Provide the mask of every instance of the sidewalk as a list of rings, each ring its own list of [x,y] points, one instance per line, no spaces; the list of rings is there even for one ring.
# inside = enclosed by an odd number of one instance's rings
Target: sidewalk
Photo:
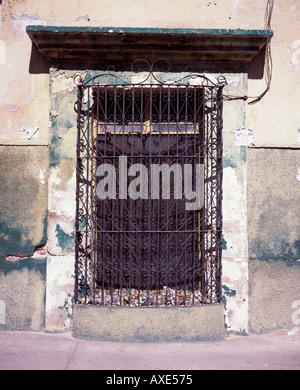
[[[227,335],[224,340],[209,342],[199,342],[128,343],[118,343],[74,338],[71,333],[54,333],[11,331],[0,331],[0,370],[7,370],[136,370],[234,370],[300,370],[300,329],[296,328],[292,330],[280,330],[270,333],[257,335],[253,334],[247,336]]]

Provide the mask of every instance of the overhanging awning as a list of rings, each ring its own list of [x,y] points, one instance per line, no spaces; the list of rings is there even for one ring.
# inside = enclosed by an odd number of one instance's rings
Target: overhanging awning
[[[271,30],[214,29],[171,29],[149,28],[123,28],[101,27],[65,27],[30,25],[26,29],[27,33],[39,51],[50,61],[86,62],[95,61],[107,62],[128,61],[138,58],[144,58],[150,51],[156,59],[162,57],[169,60],[176,60],[176,64],[183,63],[199,62],[214,63],[250,63],[269,41],[273,34]]]

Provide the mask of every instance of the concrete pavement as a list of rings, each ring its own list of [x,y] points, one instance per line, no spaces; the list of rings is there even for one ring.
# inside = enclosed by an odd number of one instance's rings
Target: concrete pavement
[[[136,370],[248,370],[300,370],[300,329],[295,328],[291,330],[281,330],[264,334],[251,334],[247,336],[227,335],[223,340],[208,342],[186,342],[134,343],[112,342],[74,338],[71,333],[53,333],[18,331],[0,331],[0,370],[7,370]]]

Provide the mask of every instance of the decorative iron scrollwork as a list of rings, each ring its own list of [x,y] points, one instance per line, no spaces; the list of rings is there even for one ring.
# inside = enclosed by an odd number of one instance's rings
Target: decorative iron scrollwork
[[[85,87],[96,85],[107,84],[106,80],[101,82],[101,78],[110,78],[115,79],[115,82],[122,84],[129,84],[142,85],[147,83],[152,84],[181,85],[179,84],[187,85],[197,83],[197,85],[205,87],[223,87],[227,85],[227,80],[223,75],[215,77],[214,75],[207,73],[194,73],[191,67],[188,66],[180,72],[183,76],[174,80],[166,80],[159,77],[159,75],[165,74],[169,74],[171,69],[171,63],[167,60],[163,58],[158,58],[151,62],[145,59],[136,59],[131,65],[131,70],[132,74],[147,73],[143,79],[133,83],[121,77],[115,70],[114,66],[110,65],[105,72],[100,73],[87,80],[83,80],[81,75],[76,74],[73,79],[75,85]],[[155,71],[155,67],[159,67],[160,69]]]
[[[84,80],[76,75],[73,81],[79,86],[76,105],[78,134],[77,143],[76,232],[76,280],[75,303],[123,306],[196,305],[219,302],[221,298],[221,278],[222,218],[221,208],[222,190],[222,89],[226,83],[225,77],[194,73],[187,67],[178,79],[169,81],[176,73],[171,74],[171,64],[166,60],[159,58],[152,62],[138,59],[132,63],[128,80],[110,66],[106,71]],[[203,208],[199,211],[185,208],[185,200],[162,198],[156,203],[157,198],[107,199],[98,198],[96,189],[99,182],[98,167],[103,163],[114,167],[117,180],[120,176],[120,156],[127,158],[126,169],[141,163],[151,176],[152,165],[191,164],[196,169],[197,163],[204,166],[204,188],[205,198]],[[138,82],[132,82],[132,74],[142,76],[134,78]],[[107,78],[114,82],[106,84]]]

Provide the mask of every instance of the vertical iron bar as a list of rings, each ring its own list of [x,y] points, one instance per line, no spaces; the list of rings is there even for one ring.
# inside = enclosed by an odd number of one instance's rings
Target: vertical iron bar
[[[138,305],[140,305],[141,289],[141,277],[142,279],[141,264],[142,260],[141,256],[142,234],[141,227],[141,223],[142,203],[141,194],[143,190],[140,184],[140,195],[138,199],[136,200],[138,216],[137,227],[138,231],[137,236],[138,240],[137,245],[138,243],[137,250],[137,276],[138,274],[137,283],[137,287],[136,285],[138,292],[137,296],[138,301]],[[143,149],[142,145],[138,157],[137,155],[137,160],[140,164],[142,163]],[[138,103],[138,91],[137,93],[137,105]],[[135,121],[135,117],[133,114],[133,118]],[[134,107],[132,108],[135,108],[135,103],[134,101]],[[141,176],[141,171],[140,174]]]
[[[119,259],[120,263],[119,267],[120,277],[119,282],[120,280],[120,306],[122,306],[122,301],[123,281],[123,268],[126,267],[127,263],[127,259],[123,258],[123,242],[124,230],[123,223],[124,203],[124,199],[119,196],[120,213],[120,252]],[[122,88],[122,147],[121,156],[124,156],[124,146],[125,138],[124,134],[125,130],[125,111],[126,107],[125,103],[126,99],[125,88]],[[120,176],[121,172],[120,167],[120,159],[119,162],[119,186],[120,184]],[[119,189],[119,194],[120,196],[120,187]],[[127,171],[127,167],[126,166],[126,171]],[[125,287],[126,289],[126,285],[125,283]],[[126,240],[125,243],[126,245]],[[127,172],[126,173],[127,176]]]
[[[81,123],[81,117],[82,97],[83,93],[82,92],[82,86],[79,85],[77,92],[77,134],[76,155],[77,159],[76,170],[76,203],[75,226],[75,285],[74,298],[75,302],[78,302],[78,291],[79,285],[78,287],[79,269],[79,256],[80,247],[79,242],[81,239],[81,233],[79,230],[79,206],[81,198],[80,197],[80,185],[81,163],[81,153],[80,149],[81,129],[82,128]]]
[[[184,304],[195,304],[196,283],[201,280],[202,303],[212,303],[213,298],[221,299],[222,190],[222,88],[218,89],[207,86],[201,88],[201,102],[197,101],[199,88],[187,86],[159,86],[158,95],[151,84],[147,90],[149,94],[149,134],[143,134],[144,112],[144,87],[131,85],[131,150],[128,154],[129,165],[138,162],[150,168],[153,157],[159,164],[168,163],[170,167],[173,162],[192,165],[192,187],[197,190],[197,163],[204,164],[205,196],[202,210],[184,211],[184,201],[179,209],[176,193],[174,172],[173,187],[170,173],[170,196],[174,195],[174,203],[169,199],[159,199],[162,195],[161,173],[159,179],[159,196],[157,202],[157,215],[151,209],[151,175],[148,176],[148,199],[145,203],[141,197],[135,201],[130,198],[129,205],[127,232],[124,231],[124,200],[120,199],[117,203],[113,200],[97,202],[95,193],[96,183],[95,173],[100,155],[98,140],[100,121],[100,90],[98,86],[94,97],[96,101],[96,109],[91,113],[90,87],[86,87],[88,92],[87,109],[84,113],[86,124],[82,123],[82,108],[83,88],[78,86],[77,99],[77,137],[76,228],[75,300],[78,300],[80,269],[82,265],[84,303],[95,302],[96,292],[96,271],[102,270],[102,304],[104,304],[105,288],[110,291],[110,305],[114,304],[115,290],[119,290],[119,304],[122,305],[123,283],[123,268],[127,259],[123,259],[123,245],[129,242],[128,278],[125,283],[131,304],[131,291],[134,287],[139,305],[142,292],[146,288],[149,305],[150,284],[156,287],[156,305],[158,305],[159,287],[163,285],[167,287],[165,304],[168,304],[168,289],[175,286],[175,306],[180,293],[184,298]],[[113,161],[116,169],[119,150],[124,154],[126,121],[126,91],[124,86],[104,86],[104,152],[101,152],[103,161]],[[139,111],[141,138],[137,151],[134,142],[138,128],[135,124],[135,113]],[[152,136],[157,136],[152,133],[154,123],[158,127],[158,145],[152,156]],[[85,218],[85,228],[80,227],[80,207],[81,203]],[[85,194],[81,197],[81,174],[85,174]],[[122,130],[117,133],[118,115],[121,110]],[[175,243],[175,259],[170,258],[170,235],[172,247]],[[148,223],[141,221],[146,204],[147,205]],[[108,125],[114,129],[113,142],[111,143],[112,134],[108,134]],[[180,123],[180,111],[184,119],[184,133]],[[118,104],[118,94],[121,89],[122,108]],[[165,123],[162,117],[162,109],[166,110],[167,117]],[[80,247],[81,234],[85,234],[85,243]],[[108,92],[112,97],[112,103],[108,109]],[[119,141],[122,133],[122,147],[117,150]],[[148,248],[144,248],[146,236],[148,237]],[[161,140],[165,128],[167,139]],[[86,143],[84,152],[81,147],[82,140]],[[189,289],[191,301],[187,302],[187,294]],[[156,268],[151,279],[152,264]],[[154,111],[158,111],[158,118],[153,116]],[[172,212],[175,207],[175,216],[168,215]],[[150,251],[156,245],[156,253]],[[113,119],[108,117],[113,110]],[[136,93],[141,100],[139,105]],[[148,140],[150,148],[145,147]],[[95,114],[97,122],[93,122]],[[148,232],[144,232],[147,224]],[[162,103],[165,96],[166,104]]]
[[[218,180],[219,178],[218,187],[218,202],[217,211],[218,221],[217,225],[218,233],[218,272],[216,276],[217,280],[217,295],[218,303],[220,303],[222,298],[222,285],[221,281],[222,275],[222,197],[223,193],[222,189],[223,173],[223,89],[220,87],[218,90],[218,133],[217,137],[218,143]]]
[[[204,303],[205,293],[205,265],[206,261],[205,256],[205,226],[206,212],[206,208],[207,200],[206,202],[207,186],[207,174],[206,153],[207,149],[206,128],[206,123],[208,122],[207,113],[205,112],[206,104],[205,93],[206,95],[206,89],[204,86],[203,91],[204,100],[203,98],[203,114],[202,133],[202,137],[203,155],[202,160],[204,167],[204,193],[203,206],[201,214],[202,215],[201,224],[201,287],[202,303]]]
[[[103,206],[103,219],[102,223],[103,227],[102,240],[102,252],[101,256],[102,266],[102,304],[104,304],[104,292],[108,282],[106,280],[106,258],[104,258],[108,255],[105,253],[105,244],[104,244],[106,241],[106,246],[110,245],[107,239],[106,226],[106,201],[102,201],[101,203]],[[107,151],[107,140],[108,108],[108,103],[107,101],[108,97],[108,93],[107,86],[105,86],[104,89],[104,134],[104,156],[102,159],[103,162],[105,162]],[[107,289],[108,291],[108,286]]]
[[[88,291],[88,249],[87,251],[88,245],[88,236],[91,231],[90,227],[89,210],[89,188],[87,184],[86,203],[86,227],[85,246],[86,250],[85,251],[85,303],[87,303]],[[90,93],[89,86],[87,89],[88,93],[88,97],[87,118],[87,126],[86,130],[87,146],[87,153],[86,158],[87,170],[86,175],[87,175],[86,179],[87,183],[89,183],[89,179],[90,157]],[[92,252],[91,255],[92,257]]]
[[[188,242],[189,234],[187,231],[187,215],[185,211],[184,216],[184,229],[185,231],[184,236],[184,240],[186,244],[184,246],[184,273],[183,271],[184,278],[184,305],[186,305],[186,293],[187,285],[186,281],[187,277],[187,246]],[[185,151],[184,164],[186,164],[188,160],[187,157],[187,153],[188,133],[188,128],[187,130],[188,124],[188,99],[189,97],[188,92],[188,88],[186,85],[185,90]]]
[[[199,163],[197,156],[199,154],[199,150],[197,154],[197,133],[196,129],[197,125],[197,89],[198,88],[194,87],[193,92],[193,112],[192,110],[193,116],[193,127],[194,131],[193,144],[193,156],[192,160],[195,171],[195,177],[196,175],[195,183],[195,187],[197,190],[197,176],[196,171],[197,163]],[[199,211],[196,209],[193,213],[193,217],[192,218],[193,222],[192,245],[192,304],[195,305],[195,281],[197,278],[196,266],[195,261],[195,234],[197,239],[198,239],[196,231],[196,219],[198,215]]]
[[[213,218],[213,205],[215,194],[213,183],[214,166],[214,135],[215,121],[214,114],[215,116],[214,107],[214,90],[215,89],[211,88],[211,105],[212,109],[211,116],[211,121],[210,134],[211,138],[210,157],[210,292],[210,303],[212,303],[213,287],[213,259],[214,255],[213,250],[213,237],[215,228]]]

